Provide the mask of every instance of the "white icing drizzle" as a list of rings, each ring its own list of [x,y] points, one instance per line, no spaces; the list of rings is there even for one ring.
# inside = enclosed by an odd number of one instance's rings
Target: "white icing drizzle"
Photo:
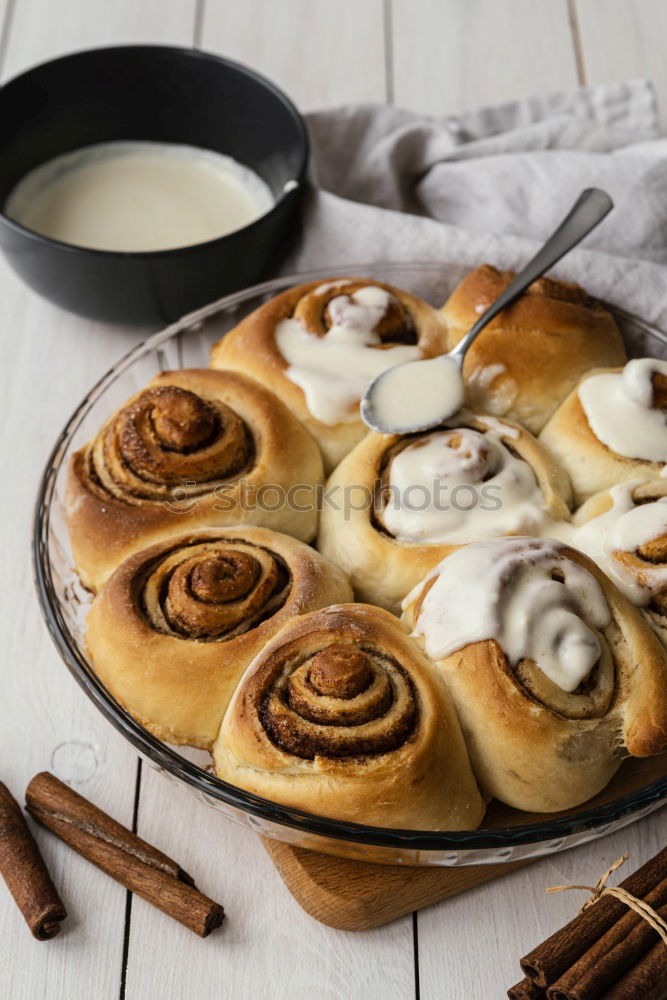
[[[652,377],[656,372],[667,376],[667,362],[650,358],[630,360],[621,373],[603,373],[590,376],[579,385],[578,395],[588,422],[596,437],[611,450],[622,456],[660,463],[667,463],[667,416],[664,411],[652,407],[653,396]]]
[[[415,543],[456,544],[508,534],[539,534],[546,523],[550,523],[542,494],[530,464],[510,453],[495,430],[481,432],[465,427],[435,432],[420,438],[400,451],[392,460],[389,475],[389,497],[377,517],[396,540]]]
[[[497,362],[485,366],[477,365],[468,377],[468,385],[478,387],[481,389],[488,389],[496,378],[507,371],[506,366],[502,363]]]
[[[520,436],[520,432],[519,428],[503,421],[494,416],[486,414],[476,414],[475,416],[478,421],[499,435],[510,438],[514,440],[518,440]],[[461,417],[465,417],[467,411],[462,411]]]
[[[633,553],[638,548],[667,534],[667,497],[635,506],[632,493],[641,481],[633,481],[615,486],[609,491],[612,504],[609,510],[581,524],[553,524],[554,534],[568,544],[588,554],[606,573],[633,604],[643,606],[649,603],[653,594],[667,588],[667,567],[644,562],[638,567],[627,566],[617,557],[617,553]]]
[[[516,400],[519,390],[515,379],[511,377],[505,365],[501,363],[494,363],[484,366],[478,365],[468,375],[466,379],[467,398],[471,407],[475,409],[480,409],[491,413],[500,416],[508,412]]]
[[[359,402],[370,382],[383,371],[402,363],[419,359],[421,355],[419,347],[400,345],[378,349],[382,341],[375,330],[394,298],[385,290],[375,286],[366,286],[349,295],[336,296],[327,304],[333,325],[322,337],[314,335],[296,318],[281,320],[276,329],[277,348],[288,364],[286,376],[303,390],[310,414],[326,425],[359,420]]]
[[[602,588],[590,572],[564,555],[562,545],[556,540],[512,537],[474,543],[453,552],[405,599],[404,608],[414,601],[428,580],[435,577],[435,581],[424,598],[412,634],[423,637],[426,651],[431,658],[438,659],[448,656],[472,642],[495,639],[513,667],[524,659],[531,659],[551,681],[566,692],[573,692],[589,674],[600,657],[601,647],[597,631],[610,623],[611,616]]]

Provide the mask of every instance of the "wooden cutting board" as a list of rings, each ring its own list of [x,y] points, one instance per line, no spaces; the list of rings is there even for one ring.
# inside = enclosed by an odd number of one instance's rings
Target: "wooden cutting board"
[[[341,858],[263,838],[264,845],[289,891],[306,912],[319,921],[334,928],[351,931],[365,930],[376,927],[502,876],[536,860],[532,859],[488,865],[457,867],[423,867],[377,864]],[[602,793],[572,812],[585,811],[644,787],[667,773],[667,755],[655,758],[626,761],[611,784]],[[489,828],[509,827],[555,818],[551,815],[527,814],[493,802],[487,811],[483,826]]]
[[[357,931],[373,928],[460,893],[528,864],[533,859],[509,863],[451,868],[390,866],[343,859],[292,846],[278,841],[263,839],[264,845],[288,889],[305,911],[320,922],[340,930]]]

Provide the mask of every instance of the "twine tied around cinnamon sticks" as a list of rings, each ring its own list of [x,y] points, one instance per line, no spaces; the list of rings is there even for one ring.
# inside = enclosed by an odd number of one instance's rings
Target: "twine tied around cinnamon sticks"
[[[525,978],[507,991],[511,1000],[644,1000],[667,997],[667,943],[663,934],[667,913],[667,846],[616,887],[607,886],[607,880],[627,859],[621,858],[600,878],[596,886],[554,886],[552,892],[576,888],[590,893],[590,898],[572,920],[534,948],[519,961]],[[651,921],[645,918],[650,911]]]
[[[548,893],[554,893],[572,890],[589,891],[591,895],[580,908],[580,913],[594,905],[605,895],[612,896],[619,900],[645,920],[656,931],[667,948],[667,921],[660,916],[654,909],[643,900],[638,898],[620,886],[606,886],[607,879],[628,860],[628,855],[624,854],[615,861],[600,878],[594,887],[581,884],[565,885],[548,887],[544,890]]]

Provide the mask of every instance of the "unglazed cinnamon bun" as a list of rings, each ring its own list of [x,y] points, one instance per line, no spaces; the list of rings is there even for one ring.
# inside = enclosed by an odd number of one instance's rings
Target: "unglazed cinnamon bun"
[[[667,362],[650,358],[630,360],[624,368],[595,371],[585,375],[561,405],[541,433],[540,438],[559,459],[570,475],[577,503],[581,503],[593,494],[609,488],[620,482],[631,480],[649,481],[662,475],[667,465]]]
[[[252,379],[237,373],[203,370],[162,372],[107,420],[95,438],[73,456],[68,478],[66,511],[76,565],[85,584],[94,591],[117,565],[132,552],[167,535],[200,526],[252,523],[280,530],[307,542],[315,535],[317,520],[317,488],[323,477],[321,455],[311,436],[279,400]],[[290,490],[299,492],[290,501]]]
[[[277,802],[334,818],[381,826],[431,830],[474,829],[480,822],[485,809],[472,775],[461,733],[445,684],[400,623],[385,611],[362,604],[330,607],[289,623],[262,651],[243,678],[228,708],[214,751],[215,770],[221,778]]]
[[[210,748],[218,732],[225,709],[239,680],[251,660],[286,622],[298,615],[351,597],[351,588],[343,573],[306,545],[290,537],[263,528],[238,526],[228,530],[202,530],[150,546],[123,562],[97,594],[87,619],[86,644],[97,674],[117,700],[152,733],[168,742]]]
[[[446,679],[457,709],[475,773],[483,790],[511,806],[528,811],[551,812],[576,806],[602,790],[619,766],[623,752],[637,757],[658,754],[667,746],[667,655],[644,619],[589,558],[551,539],[505,538],[471,544],[449,555],[405,601],[405,620]]]
[[[212,348],[211,366],[245,372],[276,393],[311,432],[321,447],[326,468],[329,472],[367,432],[359,413],[359,403],[370,381],[382,371],[401,362],[438,355],[445,350],[445,326],[441,314],[419,298],[393,286],[361,278],[348,278],[312,283],[290,289],[261,306]]]
[[[611,314],[579,286],[544,277],[534,282],[525,294],[487,326],[467,353],[464,368],[468,405],[476,409],[514,420],[537,434],[581,375],[595,367],[621,365],[627,359],[619,331]],[[502,272],[489,265],[483,265],[468,274],[451,295],[442,310],[448,326],[448,349],[452,348],[515,277],[513,272]]]
[[[667,480],[661,479],[647,483],[636,481],[620,484],[593,496],[577,511],[572,524],[563,526],[565,539],[573,546],[587,553],[603,570],[632,603],[641,608],[646,618],[663,642],[667,646]]]
[[[369,433],[341,463],[326,484],[317,548],[349,573],[358,598],[399,613],[402,599],[452,548],[467,542],[507,534],[538,534],[553,519],[569,520],[570,486],[566,476],[534,437],[517,425],[465,411],[434,432],[404,436]]]

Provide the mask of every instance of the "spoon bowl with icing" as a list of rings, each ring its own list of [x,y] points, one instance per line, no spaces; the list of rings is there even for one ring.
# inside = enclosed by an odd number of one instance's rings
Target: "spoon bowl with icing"
[[[517,299],[534,282],[584,239],[587,234],[600,223],[614,206],[607,192],[593,188],[582,192],[574,206],[542,248],[480,317],[470,330],[448,354],[432,359],[414,361],[388,369],[373,380],[367,389],[361,404],[362,419],[371,429],[384,433],[411,433],[433,429],[461,408],[464,399],[463,364],[468,349],[483,330],[499,313]]]

